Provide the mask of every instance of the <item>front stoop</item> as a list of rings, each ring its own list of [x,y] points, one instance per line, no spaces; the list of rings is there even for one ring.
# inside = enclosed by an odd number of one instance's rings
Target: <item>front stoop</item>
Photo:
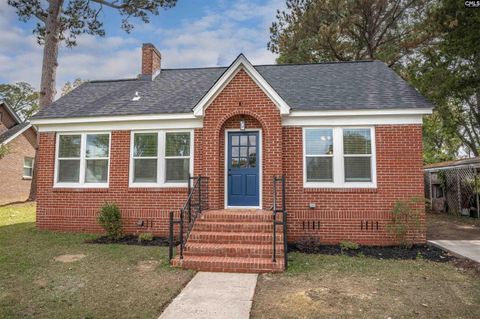
[[[273,225],[272,212],[260,210],[229,210],[204,211],[195,223],[184,249],[184,259],[180,259],[178,254],[172,261],[172,266],[201,271],[220,272],[263,273],[284,271],[284,257],[283,230],[281,226],[277,226],[276,262],[272,262]]]

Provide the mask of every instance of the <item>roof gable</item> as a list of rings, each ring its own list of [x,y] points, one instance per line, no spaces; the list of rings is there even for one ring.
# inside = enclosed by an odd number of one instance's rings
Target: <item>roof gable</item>
[[[277,106],[280,111],[280,114],[284,115],[290,113],[290,107],[254,67],[242,53],[236,59],[217,80],[209,90],[202,98],[193,109],[194,115],[197,116],[203,116],[205,111],[215,98],[235,76],[242,68],[247,73],[262,90],[273,102]]]

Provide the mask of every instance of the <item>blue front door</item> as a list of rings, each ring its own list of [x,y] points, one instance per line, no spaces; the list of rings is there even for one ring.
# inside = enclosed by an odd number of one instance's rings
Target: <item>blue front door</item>
[[[259,131],[247,132],[229,132],[227,144],[228,156],[228,186],[228,198],[227,200],[228,206],[259,206],[259,154]]]

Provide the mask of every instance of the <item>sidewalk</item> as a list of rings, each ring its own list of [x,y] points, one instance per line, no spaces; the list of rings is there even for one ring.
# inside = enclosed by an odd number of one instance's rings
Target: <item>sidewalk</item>
[[[455,255],[462,257],[468,258],[479,263],[480,263],[480,240],[429,240],[428,242],[435,246],[448,251]]]
[[[158,319],[188,319],[193,318],[218,319],[222,318],[229,319],[233,318],[240,319],[249,319],[252,302],[257,280],[257,274],[217,273],[203,272],[199,272],[187,285],[165,310]]]

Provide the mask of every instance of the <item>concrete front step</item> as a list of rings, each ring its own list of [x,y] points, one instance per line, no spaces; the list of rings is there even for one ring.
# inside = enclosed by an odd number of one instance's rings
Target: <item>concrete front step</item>
[[[206,256],[229,257],[238,257],[261,258],[272,258],[273,252],[272,244],[264,245],[242,244],[232,244],[210,243],[198,243],[188,242],[184,250],[184,256]],[[283,253],[284,249],[283,244],[277,244],[276,249],[276,254],[279,258],[283,258]]]
[[[273,240],[273,233],[263,233],[241,232],[217,232],[209,231],[211,232],[191,231],[188,241],[191,242],[204,243],[208,243],[247,244],[271,244]],[[283,234],[279,232],[276,237],[277,244],[283,244]]]
[[[239,222],[238,221],[220,222],[213,221],[207,220],[200,220],[195,223],[194,227],[194,231],[199,231],[206,232],[204,231],[227,232],[266,232],[271,233],[273,230],[273,221],[263,221],[247,222],[243,221]]]
[[[255,258],[233,257],[223,257],[201,256],[184,256],[182,261],[178,256],[172,260],[172,266],[201,271],[220,272],[260,273],[281,272],[284,270],[284,262],[282,258],[280,258],[274,263],[271,258]]]

